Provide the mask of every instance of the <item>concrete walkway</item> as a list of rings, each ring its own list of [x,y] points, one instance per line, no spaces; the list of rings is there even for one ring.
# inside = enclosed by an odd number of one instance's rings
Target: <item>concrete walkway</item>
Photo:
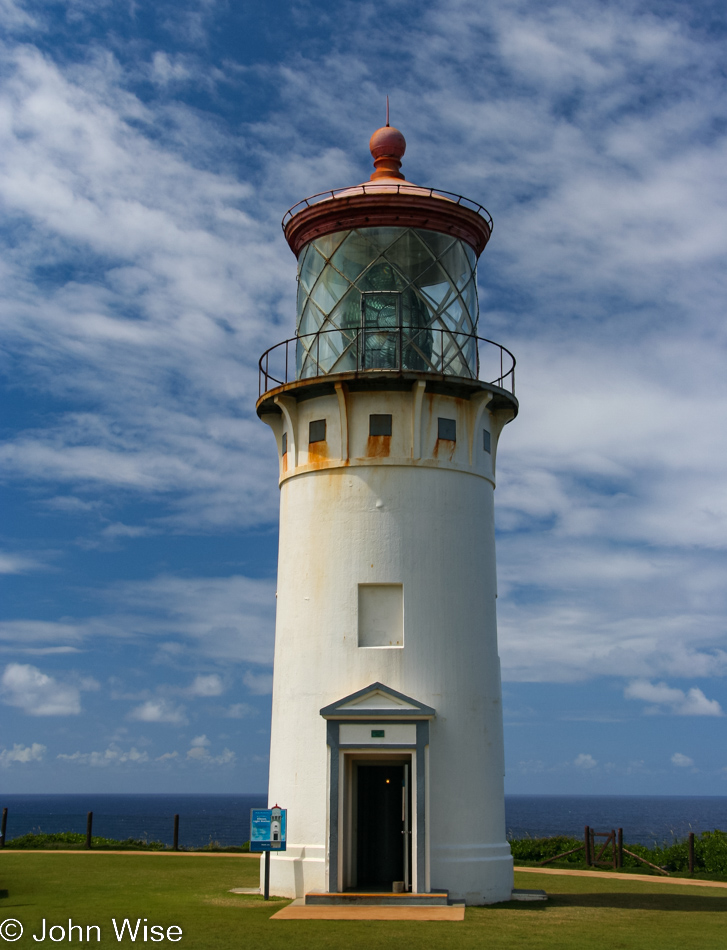
[[[723,882],[678,878],[662,876],[649,876],[642,874],[630,874],[614,872],[556,869],[549,868],[523,867],[515,866],[514,871],[518,873],[531,873],[549,875],[574,876],[642,882],[646,880],[650,883],[709,887],[718,888],[727,888],[727,882]]]

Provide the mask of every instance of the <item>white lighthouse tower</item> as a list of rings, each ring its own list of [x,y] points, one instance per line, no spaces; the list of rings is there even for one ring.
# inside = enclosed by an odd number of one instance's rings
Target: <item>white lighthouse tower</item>
[[[281,505],[269,799],[287,809],[287,851],[271,855],[271,890],[292,898],[315,892],[406,890],[418,895],[448,889],[450,897],[481,905],[510,898],[513,863],[505,832],[501,690],[496,628],[496,576],[493,498],[498,437],[504,425],[515,417],[514,357],[500,345],[479,337],[476,263],[491,234],[492,219],[482,207],[459,196],[407,183],[399,170],[406,145],[402,133],[387,125],[370,138],[375,170],[368,183],[308,198],[285,214],[284,234],[298,260],[297,335],[263,355],[258,415],[273,429],[279,450]]]

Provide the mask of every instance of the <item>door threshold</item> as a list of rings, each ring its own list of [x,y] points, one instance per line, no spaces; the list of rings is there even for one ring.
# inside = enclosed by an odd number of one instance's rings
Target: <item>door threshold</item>
[[[305,895],[305,905],[333,905],[386,906],[448,906],[448,891],[436,891],[423,893],[368,891],[359,891],[333,892],[313,892]]]

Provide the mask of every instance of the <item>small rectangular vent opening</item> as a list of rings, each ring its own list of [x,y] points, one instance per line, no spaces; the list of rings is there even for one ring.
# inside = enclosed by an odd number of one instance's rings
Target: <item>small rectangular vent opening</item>
[[[309,424],[309,444],[326,440],[326,420],[323,419],[311,421]]]
[[[456,421],[457,420],[439,417],[438,420],[438,439],[452,441],[456,441]]]
[[[483,432],[483,448],[486,453],[491,453],[491,434],[488,430],[484,429]]]
[[[284,432],[282,436],[281,452],[282,456],[286,454],[288,450],[287,439],[287,432]]]
[[[370,414],[369,419],[369,436],[392,436],[392,414]]]

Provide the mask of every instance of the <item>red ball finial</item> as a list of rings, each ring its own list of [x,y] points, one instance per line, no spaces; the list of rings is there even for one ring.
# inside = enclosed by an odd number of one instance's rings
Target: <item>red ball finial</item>
[[[406,142],[402,133],[397,129],[387,124],[373,133],[369,143],[372,156],[374,160],[375,171],[370,176],[372,180],[380,178],[391,178],[404,179],[404,175],[400,171],[401,161],[406,149]]]

